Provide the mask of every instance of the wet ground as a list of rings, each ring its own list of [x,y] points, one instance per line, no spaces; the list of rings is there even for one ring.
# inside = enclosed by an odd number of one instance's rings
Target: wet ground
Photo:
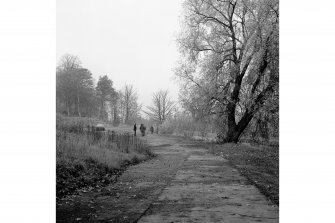
[[[151,160],[131,167],[121,175],[117,183],[102,188],[98,188],[88,192],[83,191],[76,195],[70,196],[57,203],[57,222],[179,222],[225,222],[229,223],[246,222],[279,222],[279,211],[277,206],[273,204],[233,168],[229,166],[228,161],[220,157],[209,154],[205,149],[195,145],[190,141],[179,138],[152,135],[145,137],[153,147],[153,151],[159,156]]]

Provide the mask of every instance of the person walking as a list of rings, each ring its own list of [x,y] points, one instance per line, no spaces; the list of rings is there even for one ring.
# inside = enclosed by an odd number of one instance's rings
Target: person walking
[[[152,135],[154,131],[154,127],[152,125],[150,128],[151,133]]]
[[[145,136],[145,132],[146,128],[142,123],[140,126],[140,130],[142,134],[142,136]]]
[[[134,136],[136,136],[137,127],[135,122],[133,129],[134,133]]]

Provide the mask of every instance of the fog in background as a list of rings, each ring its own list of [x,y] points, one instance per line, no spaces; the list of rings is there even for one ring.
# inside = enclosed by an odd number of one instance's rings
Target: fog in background
[[[110,0],[57,0],[57,34],[56,57],[58,62],[62,55],[68,53],[78,56],[82,62],[82,66],[89,69],[92,73],[96,82],[100,75],[107,75],[113,82],[113,87],[119,90],[127,83],[133,85],[137,90],[139,97],[139,102],[145,106],[151,104],[152,93],[160,89],[168,89],[173,100],[178,100],[178,86],[173,73],[173,69],[179,56],[175,40],[179,29],[179,18],[181,11],[182,0],[143,0],[139,1],[133,0],[122,1]]]

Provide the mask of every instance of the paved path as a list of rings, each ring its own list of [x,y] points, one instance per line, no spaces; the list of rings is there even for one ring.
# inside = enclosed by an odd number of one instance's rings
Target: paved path
[[[207,153],[203,148],[192,148],[192,145],[188,146],[180,144],[174,144],[174,145],[155,152],[163,156],[172,155],[184,158],[179,162],[179,167],[174,177],[142,217],[139,222],[208,222],[225,222],[229,223],[240,222],[278,222],[278,208],[267,201],[267,199],[253,186],[248,184],[245,178],[240,175],[238,171],[229,166],[227,160]]]
[[[78,218],[82,222],[137,222],[141,223],[150,222],[154,223],[165,222],[202,222],[224,222],[228,223],[247,222],[279,222],[278,207],[272,204],[253,186],[248,184],[247,180],[239,174],[237,170],[229,166],[227,160],[210,154],[203,148],[197,146],[190,141],[179,139],[150,135],[146,137],[149,143],[154,146],[154,152],[159,156],[150,161],[130,167],[120,178],[117,184],[103,188],[104,193],[100,191],[81,195],[73,199],[74,205],[63,206],[63,210],[69,210],[67,217],[62,219],[57,217],[57,222],[71,222]],[[88,209],[92,212],[83,211]]]

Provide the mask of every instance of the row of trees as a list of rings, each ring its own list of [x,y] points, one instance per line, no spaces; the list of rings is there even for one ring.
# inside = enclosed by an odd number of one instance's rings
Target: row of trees
[[[87,69],[82,67],[81,62],[77,56],[67,54],[62,57],[57,67],[56,78],[56,93],[57,111],[65,114],[69,116],[80,116],[97,117],[103,120],[112,122],[116,125],[121,123],[126,124],[130,124],[143,119],[140,114],[142,107],[138,102],[138,94],[132,85],[125,85],[121,90],[117,90],[113,87],[113,83],[107,75],[100,77],[95,85],[91,72]],[[160,90],[153,94],[152,106],[147,106],[145,111],[151,123],[158,125],[162,124],[166,119],[172,115],[173,109],[175,104],[170,98],[167,90]]]
[[[221,142],[237,142],[241,136],[247,132],[262,132],[269,127],[278,133],[279,87],[279,5],[278,0],[185,0],[184,5],[184,14],[182,31],[178,40],[179,46],[182,56],[180,63],[175,72],[182,81],[182,85],[180,97],[183,107],[192,114],[195,119],[201,119],[207,116],[215,117],[216,123],[220,126],[218,136]]]
[[[106,121],[111,121],[115,124],[123,123],[128,124],[139,118],[141,107],[138,103],[138,96],[136,90],[130,85],[126,85],[120,90],[115,90],[112,82],[107,75],[103,76],[100,76],[98,81],[95,85],[91,72],[87,69],[81,66],[81,62],[77,56],[67,54],[62,57],[57,67],[56,76],[56,101],[57,111],[65,114],[69,116],[80,116],[97,117]]]

